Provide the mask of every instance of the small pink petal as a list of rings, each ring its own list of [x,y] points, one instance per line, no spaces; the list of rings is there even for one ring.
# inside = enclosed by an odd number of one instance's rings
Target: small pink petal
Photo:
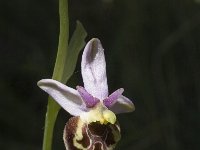
[[[86,107],[91,108],[95,106],[96,104],[100,102],[100,100],[94,97],[86,91],[83,87],[79,86],[76,87],[76,88],[82,98],[86,105]]]
[[[105,98],[103,101],[104,105],[109,108],[116,103],[118,98],[121,96],[124,91],[124,90],[125,89],[121,88],[115,91],[110,95],[108,96],[110,97]]]

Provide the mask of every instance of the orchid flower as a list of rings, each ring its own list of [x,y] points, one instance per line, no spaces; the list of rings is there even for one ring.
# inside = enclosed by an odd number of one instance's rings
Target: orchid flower
[[[109,95],[108,90],[106,70],[106,65],[104,53],[104,50],[99,39],[94,38],[88,42],[83,52],[82,58],[81,69],[84,87],[78,86],[74,89],[63,84],[57,81],[50,79],[43,79],[38,82],[38,86],[43,90],[49,94],[59,105],[73,116],[66,124],[64,131],[64,142],[67,150],[94,150],[112,150],[120,139],[120,128],[116,118],[116,114],[130,112],[135,109],[134,105],[131,100],[124,96],[122,94],[124,90],[123,88],[118,89]]]

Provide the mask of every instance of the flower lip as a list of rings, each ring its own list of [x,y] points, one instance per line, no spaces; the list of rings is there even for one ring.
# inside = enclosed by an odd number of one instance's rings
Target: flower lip
[[[90,108],[94,107],[97,103],[101,102],[100,101],[98,98],[94,97],[90,94],[88,93],[84,87],[80,86],[76,86],[76,88],[80,95],[83,101],[85,102],[86,106],[86,107]]]

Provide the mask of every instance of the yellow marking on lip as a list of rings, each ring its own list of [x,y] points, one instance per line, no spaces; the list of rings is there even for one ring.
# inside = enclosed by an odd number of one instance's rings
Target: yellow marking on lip
[[[81,144],[76,141],[79,141],[83,139],[82,126],[83,128],[84,122],[80,119],[79,118],[77,125],[77,127],[74,138],[73,139],[73,145],[77,148],[83,150],[87,150],[87,148],[85,148],[81,145],[83,144]]]
[[[109,110],[104,106],[100,103],[98,104],[88,112],[86,112],[80,115],[80,117],[83,121],[84,122],[88,123],[88,124],[92,122],[98,122],[99,120],[100,124],[105,124],[109,123],[114,124],[116,121],[116,116],[113,112]]]
[[[110,122],[108,123],[114,124],[116,121],[116,116],[113,112],[109,110],[105,110],[104,112],[103,110],[103,117],[105,118],[106,122]]]

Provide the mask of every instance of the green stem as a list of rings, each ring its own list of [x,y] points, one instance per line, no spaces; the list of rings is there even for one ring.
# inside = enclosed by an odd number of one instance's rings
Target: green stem
[[[63,78],[64,67],[67,56],[68,46],[69,30],[69,26],[68,9],[68,0],[59,0],[59,6],[60,24],[60,30],[59,39],[58,50],[56,62],[54,69],[53,75],[53,79],[57,80],[62,82]]]
[[[63,82],[63,75],[65,63],[67,56],[68,47],[69,29],[68,9],[68,0],[59,0],[59,5],[60,25],[60,29],[59,40],[57,56],[53,74],[53,76],[52,78],[58,81]],[[60,108],[60,107],[50,96],[48,99],[48,103],[46,116],[45,123],[44,135],[43,142],[43,150],[50,150],[52,149],[52,145],[53,133],[54,127],[58,112],[59,112]]]
[[[50,96],[48,99],[47,112],[46,111],[45,125],[44,133],[43,142],[43,150],[50,150],[52,149],[52,145],[53,133],[54,127],[58,112],[59,112],[60,106],[57,104],[55,102]]]

